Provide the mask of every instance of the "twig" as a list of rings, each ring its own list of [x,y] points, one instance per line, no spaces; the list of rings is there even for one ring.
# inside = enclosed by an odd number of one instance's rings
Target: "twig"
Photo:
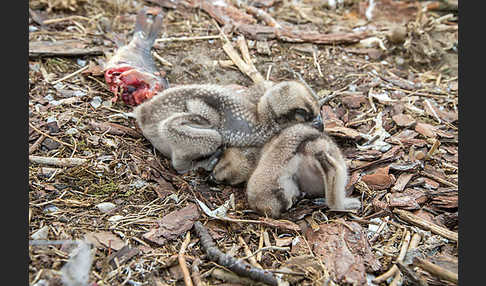
[[[237,43],[239,47],[242,56],[244,60],[248,66],[250,70],[250,72],[249,77],[253,80],[255,84],[259,84],[264,81],[264,77],[260,74],[253,63],[250,56],[248,47],[245,40],[244,36],[240,35],[237,39]]]
[[[445,280],[450,281],[457,284],[458,282],[458,274],[448,270],[433,263],[427,260],[419,258],[420,257],[415,257],[414,260],[414,265],[419,267],[439,278]]]
[[[59,79],[52,82],[50,83],[53,85],[54,85],[60,82],[70,78],[80,73],[89,68],[89,65],[86,65],[86,66],[72,73],[67,75],[62,78]]]
[[[453,241],[458,242],[458,233],[454,232],[430,222],[423,219],[407,211],[399,209],[394,209],[393,212],[399,216],[399,217],[405,221],[420,227],[426,230],[430,230],[431,232],[442,236]]]
[[[396,156],[388,156],[390,157],[383,158],[364,164],[361,166],[353,168],[350,168],[349,172],[353,172],[357,170],[365,169],[379,164],[386,163],[397,160],[399,158]]]
[[[198,258],[196,258],[192,263],[191,269],[192,271],[192,279],[194,283],[195,286],[204,286],[203,282],[202,282],[200,273],[199,268],[198,266],[201,264],[201,260]]]
[[[152,55],[163,65],[171,67],[173,66],[170,62],[160,56],[157,52],[153,51],[152,50]]]
[[[263,21],[269,26],[279,29],[283,27],[270,15],[266,12],[262,10],[252,6],[248,6],[244,5],[247,12],[255,16],[259,19]]]
[[[64,21],[68,21],[76,19],[87,20],[91,20],[90,18],[82,16],[77,15],[73,15],[71,16],[60,18],[44,20],[43,23],[45,25],[62,22]]]
[[[274,250],[289,251],[290,249],[289,247],[285,247],[271,246],[267,246],[269,247],[264,247],[260,248],[256,251],[254,253],[250,253],[250,255],[248,255],[240,259],[244,260],[248,259],[257,254],[260,253],[265,250]]]
[[[92,129],[101,131],[101,132],[114,135],[127,135],[133,138],[141,138],[142,134],[133,129],[119,124],[108,122],[97,122],[92,120],[92,121],[88,122]]]
[[[278,281],[274,274],[266,270],[256,268],[243,261],[239,261],[233,257],[226,254],[220,251],[217,247],[209,233],[207,229],[203,226],[201,222],[198,221],[194,223],[194,228],[197,234],[200,238],[200,242],[202,247],[210,260],[215,262],[222,266],[226,267],[240,276],[247,277],[253,280],[276,286],[278,285]]]
[[[388,220],[383,220],[381,224],[379,226],[377,230],[374,234],[369,240],[370,243],[373,243],[379,236],[379,235],[383,229],[384,229],[387,224]]]
[[[45,157],[39,156],[29,155],[29,161],[34,162],[32,163],[51,165],[62,167],[70,167],[82,165],[88,161],[87,159],[79,158],[65,158]]]
[[[63,145],[67,146],[71,148],[73,148],[73,145],[70,144],[60,140],[55,137],[48,134],[40,130],[33,125],[29,122],[29,126],[33,129],[40,134],[45,136]]]
[[[426,176],[441,183],[450,187],[458,188],[458,185],[455,184],[443,179],[439,177],[424,171],[421,171],[420,174],[424,176]]]
[[[239,285],[246,285],[251,286],[256,284],[254,281],[248,278],[239,276],[232,272],[223,269],[217,268],[213,268],[215,269],[210,270],[210,275],[214,278],[224,281],[228,283]]]
[[[256,260],[248,246],[241,236],[239,236],[238,239],[240,243],[241,244],[243,245],[243,249],[245,253],[246,257],[242,258],[241,260],[249,259],[248,260],[252,266],[262,269],[264,268],[256,261]]]
[[[257,254],[256,255],[256,259],[259,263],[261,261],[262,253],[262,251],[261,250],[264,244],[264,228],[260,226],[260,235],[259,239],[258,248],[257,250],[253,255]],[[245,257],[244,259],[246,259]]]
[[[206,40],[217,39],[221,38],[221,35],[210,35],[206,36],[199,36],[181,37],[177,37],[163,38],[157,39],[156,38],[155,43],[169,42],[180,41],[187,41],[202,40]]]
[[[188,244],[189,244],[190,240],[190,233],[191,232],[187,231],[186,237],[181,246],[181,247],[179,251],[178,258],[179,266],[180,266],[184,277],[184,281],[186,286],[191,286],[193,285],[189,271],[187,267],[187,266],[184,254]]]
[[[47,136],[46,136],[43,134],[41,134],[39,138],[33,143],[31,147],[29,147],[29,154],[31,154],[37,150],[38,148],[42,143]]]
[[[409,267],[404,264],[400,261],[397,261],[396,265],[403,274],[408,277],[413,284],[414,285],[424,286],[428,286],[428,283],[414,271]]]
[[[380,283],[386,280],[390,277],[394,275],[395,275],[395,277],[392,282],[398,280],[399,276],[398,267],[394,264],[390,269],[381,275],[377,277],[373,280],[373,283]],[[396,261],[403,261],[404,258],[406,253],[409,246],[410,238],[410,231],[407,230],[405,234],[399,254]]]

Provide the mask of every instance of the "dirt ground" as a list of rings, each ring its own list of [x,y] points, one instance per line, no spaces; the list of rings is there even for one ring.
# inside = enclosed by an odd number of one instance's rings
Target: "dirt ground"
[[[457,285],[458,179],[458,25],[457,6],[448,1],[399,1],[383,0],[369,1],[261,0],[245,3],[266,12],[286,29],[300,31],[291,40],[267,29],[270,25],[245,10],[244,2],[225,2],[233,8],[218,10],[216,1],[200,1],[30,0],[29,8],[29,285],[67,285],[189,285],[181,264],[187,264],[194,285],[248,285],[257,283],[234,275],[226,267],[210,260],[202,248],[198,234],[192,227],[195,221],[203,223],[221,251],[273,272],[283,280],[295,285],[436,285]],[[248,209],[243,186],[232,187],[210,181],[208,173],[199,170],[178,176],[165,157],[158,153],[136,128],[134,120],[123,116],[133,108],[120,101],[114,103],[101,71],[103,65],[116,49],[131,39],[136,14],[142,6],[163,6],[164,26],[154,47],[160,69],[172,85],[202,83],[252,85],[253,81],[236,67],[222,48],[221,26],[235,48],[238,35],[246,38],[253,64],[263,76],[275,82],[296,79],[291,70],[297,71],[320,97],[329,99],[322,109],[326,130],[343,149],[349,169],[348,195],[361,198],[362,208],[356,213],[329,212],[318,200],[301,200],[279,221],[262,218]],[[306,35],[303,31],[339,35],[328,43],[318,43],[319,37],[298,42]],[[201,207],[201,203],[213,210],[230,201],[224,218],[215,219]],[[93,244],[92,259],[84,255],[79,240]],[[248,23],[254,25],[267,33],[250,33],[244,29]],[[184,263],[177,259],[183,245],[184,251]],[[349,41],[341,35],[360,35]],[[231,26],[223,24],[221,19],[230,19]],[[72,158],[68,162],[48,158]]]

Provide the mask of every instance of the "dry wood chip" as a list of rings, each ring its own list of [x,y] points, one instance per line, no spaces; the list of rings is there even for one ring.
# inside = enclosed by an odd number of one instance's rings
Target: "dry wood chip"
[[[355,184],[359,181],[361,172],[358,170],[352,173],[345,188],[346,192],[347,197],[348,196],[353,192],[353,188]]]
[[[168,196],[176,192],[172,184],[166,181],[156,170],[152,170],[150,178],[157,182],[158,184],[154,187],[154,191],[157,193],[158,197],[162,200],[166,198]]]
[[[393,135],[392,138],[394,138],[398,140],[407,139],[411,139],[415,138],[418,134],[417,132],[409,129],[405,129],[403,130],[397,134]]]
[[[355,140],[361,139],[362,137],[361,133],[353,129],[341,126],[332,126],[334,127],[325,126],[325,131],[330,135],[339,137],[348,138]]]
[[[418,209],[420,210],[413,211],[413,214],[422,219],[431,223],[434,223],[442,227],[445,227],[445,225],[441,222],[435,219],[434,215],[431,213],[422,209]]]
[[[377,198],[374,198],[372,202],[373,207],[378,211],[388,211],[389,209],[389,207],[387,203]]]
[[[458,120],[458,114],[457,112],[440,109],[433,103],[429,100],[428,100],[422,105],[424,105],[424,109],[429,116],[431,116],[434,120],[438,116],[440,119],[449,123],[453,122]]]
[[[381,265],[378,259],[376,259],[371,250],[370,244],[367,238],[366,232],[358,223],[341,220],[338,222],[326,223],[319,225],[319,230],[314,232],[310,229],[306,231],[305,235],[315,255],[319,257],[325,265],[334,281],[340,284],[367,285],[366,276],[366,270],[371,271],[376,271],[380,269]]]
[[[104,74],[103,69],[103,67],[92,62],[90,62],[88,68],[82,72],[80,73],[83,74],[95,76],[100,76]]]
[[[443,159],[449,162],[456,163],[457,165],[458,161],[458,155],[457,153],[453,155],[443,154],[442,157]]]
[[[439,187],[439,183],[431,179],[424,177],[424,187],[430,189],[437,189]]]
[[[281,247],[290,245],[292,243],[293,237],[288,237],[278,238],[279,237],[275,238],[275,242],[276,246]]]
[[[410,115],[401,113],[403,114],[397,114],[392,116],[392,118],[397,125],[403,127],[409,127],[413,126],[416,122]]]
[[[453,213],[446,212],[435,217],[435,220],[438,225],[443,225],[448,228],[457,231],[457,229],[459,222],[459,216],[457,211]]]
[[[358,160],[367,161],[373,161],[378,159],[382,157],[383,153],[377,150],[353,150],[353,152],[351,153],[346,153],[346,158],[350,158]]]
[[[111,265],[115,268],[117,267],[116,263],[115,262],[115,257],[118,261],[118,264],[121,265],[140,253],[140,250],[137,248],[131,248],[130,246],[126,245],[124,247],[108,256],[107,259]]]
[[[360,179],[367,184],[367,186],[374,190],[381,190],[386,189],[392,186],[392,185],[395,181],[395,179],[393,175],[388,173],[389,171],[389,166],[384,167],[376,169],[377,170],[373,173],[365,175]]]
[[[409,210],[415,210],[420,208],[420,204],[426,201],[427,197],[424,191],[413,189],[408,189],[401,193],[392,193],[389,198],[389,203],[390,207],[397,207]]]
[[[404,190],[405,187],[410,180],[414,175],[413,173],[403,173],[401,174],[400,174],[396,181],[395,185],[392,187],[392,191],[396,192],[400,192]]]
[[[455,195],[445,196],[437,196],[433,197],[432,202],[434,205],[441,208],[450,209],[458,208],[458,196],[456,193]]]
[[[325,105],[321,107],[321,114],[322,120],[324,123],[325,128],[334,126],[338,125],[339,126],[344,126],[344,124],[338,116],[334,111],[331,106]]]
[[[109,134],[118,135],[123,136],[121,135],[126,135],[130,136],[134,138],[141,138],[142,134],[131,128],[119,124],[108,122],[97,122],[92,120],[89,124],[93,130],[96,130],[102,132],[106,132]]]
[[[341,98],[341,102],[346,106],[349,108],[358,108],[362,105],[360,104],[365,104],[368,102],[366,96],[363,94],[351,94],[353,95],[348,95]]]
[[[259,220],[263,222],[265,224],[274,227],[292,231],[300,231],[301,229],[298,225],[290,221],[286,220],[278,220],[270,218],[260,218]]]
[[[152,229],[148,232],[143,235],[143,238],[162,246],[168,240],[176,239],[180,235],[190,229],[191,229],[194,223],[200,216],[200,214],[196,205],[191,203],[185,207],[174,211],[168,214],[158,221],[158,227]]]
[[[420,163],[418,162],[407,162],[405,163],[393,163],[389,165],[389,166],[391,170],[400,171],[406,171],[417,170],[420,165]]]
[[[415,127],[415,131],[426,137],[433,138],[434,138],[437,136],[435,127],[431,125],[426,123],[418,122]]]
[[[426,123],[418,122],[415,127],[415,131],[416,131],[425,137],[432,138],[434,138],[438,136],[446,138],[454,138],[454,135],[439,129],[435,126]]]
[[[282,264],[282,268],[289,268],[294,271],[301,272],[308,272],[311,267],[313,271],[317,272],[322,271],[322,268],[317,258],[311,255],[307,254],[303,255],[302,255],[291,257]]]
[[[93,55],[103,55],[104,52],[102,48],[98,47],[87,47],[86,43],[82,41],[76,40],[58,40],[54,42],[48,41],[29,41],[29,57],[56,56],[70,56]]]
[[[125,242],[117,236],[110,232],[106,231],[101,231],[103,232],[90,232],[85,235],[86,240],[87,240],[95,245],[95,246],[100,247],[110,248],[116,251],[120,250],[125,246]]]

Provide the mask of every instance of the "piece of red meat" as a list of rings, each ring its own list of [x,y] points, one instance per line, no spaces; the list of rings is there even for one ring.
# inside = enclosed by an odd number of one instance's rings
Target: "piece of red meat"
[[[135,106],[152,97],[158,92],[164,89],[168,88],[168,82],[158,71],[151,53],[151,49],[157,36],[161,29],[163,16],[161,8],[150,8],[144,7],[137,15],[133,38],[130,43],[118,49],[106,65],[104,71],[105,80],[114,94],[113,101],[117,101],[119,96],[126,104]]]

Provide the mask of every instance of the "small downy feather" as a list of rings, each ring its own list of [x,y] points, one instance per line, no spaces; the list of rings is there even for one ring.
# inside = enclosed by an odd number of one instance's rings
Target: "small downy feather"
[[[92,250],[90,244],[84,241],[78,241],[78,247],[72,251],[68,262],[63,266],[61,270],[62,276],[62,281],[64,285],[69,286],[86,286],[88,285],[90,269],[91,269],[93,259],[93,255]]]

